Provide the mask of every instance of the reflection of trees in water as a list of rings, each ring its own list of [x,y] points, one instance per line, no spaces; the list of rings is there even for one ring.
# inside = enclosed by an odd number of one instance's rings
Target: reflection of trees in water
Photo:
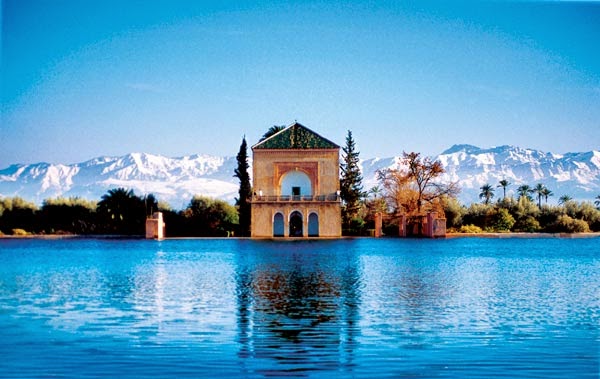
[[[282,372],[302,376],[309,370],[351,368],[357,331],[359,294],[358,289],[359,277],[355,266],[340,267],[324,270],[313,262],[297,262],[292,267],[278,266],[269,266],[239,267],[237,279],[238,314],[238,327],[241,358],[253,358],[245,361],[256,371],[273,374]],[[314,361],[320,362],[320,367],[315,367]]]

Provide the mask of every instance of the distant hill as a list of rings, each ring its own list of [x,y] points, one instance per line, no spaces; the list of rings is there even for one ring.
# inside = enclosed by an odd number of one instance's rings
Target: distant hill
[[[195,155],[173,158],[143,153],[132,153],[121,157],[99,157],[85,162],[67,165],[42,163],[25,165],[15,164],[0,170],[0,196],[18,196],[39,203],[48,198],[60,196],[77,196],[97,201],[109,188],[122,187],[131,188],[139,195],[154,193],[159,200],[168,202],[176,209],[185,208],[194,194],[200,194],[232,201],[237,196],[238,180],[232,176],[237,163],[235,157],[220,157],[205,155]],[[577,200],[591,200],[600,193],[600,151],[559,155],[511,146],[503,146],[485,149],[469,145],[455,145],[434,158],[440,160],[447,170],[444,179],[458,181],[461,187],[460,199],[465,203],[478,202],[479,187],[487,183],[495,185],[503,178],[511,182],[507,195],[513,195],[518,185],[543,183],[556,195],[549,200],[555,202],[562,195],[567,194]],[[365,190],[377,185],[376,174],[377,169],[398,166],[400,157],[366,159],[361,161]],[[501,197],[501,189],[497,188],[496,195]]]

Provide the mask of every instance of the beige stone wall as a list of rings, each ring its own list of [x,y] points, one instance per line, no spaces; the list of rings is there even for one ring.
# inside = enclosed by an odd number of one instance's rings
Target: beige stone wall
[[[341,207],[339,202],[283,202],[277,203],[270,202],[266,203],[252,203],[252,237],[261,238],[269,238],[273,237],[273,220],[276,213],[279,212],[283,214],[284,222],[284,236],[289,237],[289,218],[292,212],[298,211],[302,214],[303,222],[303,231],[304,237],[308,237],[308,218],[311,212],[317,213],[319,217],[319,237],[333,238],[341,236]]]
[[[326,201],[282,201],[278,200],[268,201],[266,197],[281,196],[281,180],[286,173],[292,170],[303,171],[311,179],[312,193],[314,197],[323,195],[332,196],[335,200],[335,195],[339,190],[339,149],[255,149],[253,153],[253,190],[256,195],[262,194],[262,199],[255,198],[252,203],[252,237],[261,238],[273,238],[273,221],[275,213],[282,212],[284,219],[284,236],[289,236],[289,219],[292,212],[299,211],[303,217],[303,236],[308,237],[308,218],[310,213],[317,213],[319,217],[319,237],[327,237],[332,238],[341,236],[341,202],[330,199]]]
[[[339,149],[305,149],[291,150],[275,149],[271,150],[263,149],[255,149],[253,153],[253,188],[255,192],[261,191],[266,196],[280,196],[280,182],[283,175],[290,170],[298,169],[306,173],[313,183],[313,195],[320,195],[335,194],[339,189]]]

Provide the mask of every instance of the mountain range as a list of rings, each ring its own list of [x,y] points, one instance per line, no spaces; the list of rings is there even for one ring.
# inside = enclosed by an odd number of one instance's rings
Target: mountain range
[[[152,193],[160,200],[167,202],[176,209],[184,209],[195,194],[199,194],[234,201],[238,188],[238,180],[232,176],[237,163],[235,157],[221,157],[205,155],[195,155],[173,158],[143,153],[133,153],[118,157],[98,157],[85,162],[73,164],[14,164],[0,170],[0,196],[11,197],[15,195],[40,204],[44,199],[60,196],[67,197],[75,196],[97,201],[110,188],[123,187],[132,189],[139,195]],[[483,148],[470,145],[455,145],[433,158],[439,160],[447,171],[441,179],[457,181],[461,188],[459,198],[464,203],[477,202],[481,186],[487,183],[497,185],[500,180],[505,179],[511,183],[507,191],[507,196],[513,195],[520,184],[527,184],[532,187],[541,182],[554,193],[554,203],[561,195],[568,195],[577,200],[593,200],[600,192],[600,150],[578,153],[556,154],[510,146]],[[368,189],[378,184],[376,171],[380,169],[397,167],[402,157],[363,159],[360,163],[363,175],[363,188]],[[496,197],[501,196],[501,189],[497,188]]]

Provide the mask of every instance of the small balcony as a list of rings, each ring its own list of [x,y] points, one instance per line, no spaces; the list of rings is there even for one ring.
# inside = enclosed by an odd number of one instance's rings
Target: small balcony
[[[253,203],[278,203],[301,202],[305,203],[312,202],[340,202],[341,200],[340,196],[336,192],[331,194],[323,195],[291,195],[269,196],[253,195],[252,200]]]

